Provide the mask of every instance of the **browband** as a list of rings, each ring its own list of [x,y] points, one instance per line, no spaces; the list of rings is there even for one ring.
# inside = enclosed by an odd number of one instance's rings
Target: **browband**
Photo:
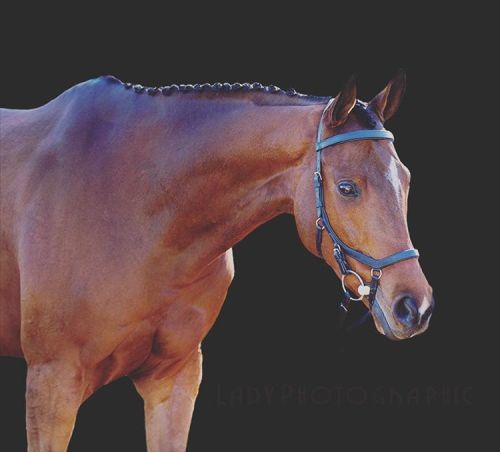
[[[370,140],[375,140],[388,139],[394,142],[394,136],[390,131],[384,130],[368,130],[358,130],[337,135],[332,136],[325,139],[316,143],[316,151],[320,151],[325,148],[340,143],[352,141],[363,140],[369,139]]]

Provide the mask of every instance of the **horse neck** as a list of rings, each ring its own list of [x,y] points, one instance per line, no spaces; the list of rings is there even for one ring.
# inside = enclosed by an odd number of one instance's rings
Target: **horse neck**
[[[306,158],[314,160],[314,143],[316,130],[323,105],[281,106],[247,104],[240,107],[216,108],[203,104],[197,107],[197,114],[206,119],[189,127],[194,138],[190,144],[183,149],[186,159],[174,178],[170,170],[168,185],[177,187],[178,196],[163,205],[171,206],[167,231],[163,242],[171,254],[185,257],[183,268],[190,267],[187,273],[195,273],[242,239],[258,226],[283,213],[292,213],[295,187],[299,172],[303,169]],[[210,112],[206,115],[200,113],[205,107]]]

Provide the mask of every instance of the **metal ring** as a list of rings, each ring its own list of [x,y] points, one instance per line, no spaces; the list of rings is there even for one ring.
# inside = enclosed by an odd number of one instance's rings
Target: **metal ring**
[[[316,220],[316,228],[320,230],[324,230],[325,228],[325,226],[323,224],[322,218],[320,217],[319,216]],[[321,225],[320,223],[321,221]]]
[[[350,292],[347,289],[345,285],[345,278],[350,274],[354,275],[358,280],[360,284],[360,285],[364,285],[364,281],[362,279],[359,274],[358,274],[352,270],[346,270],[348,271],[344,274],[343,274],[341,279],[342,287],[344,293],[349,294],[349,297],[351,301],[359,301],[363,299],[364,295],[361,295],[357,298],[350,296]]]
[[[371,277],[376,280],[380,280],[381,276],[382,278],[382,273],[383,275],[382,269],[376,268],[372,268],[371,271]],[[377,272],[377,274],[374,273]]]

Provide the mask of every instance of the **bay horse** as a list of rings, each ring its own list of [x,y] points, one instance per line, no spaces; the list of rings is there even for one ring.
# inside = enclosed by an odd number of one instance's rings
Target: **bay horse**
[[[325,260],[344,281],[349,300],[358,292],[372,313],[376,328],[391,339],[405,339],[426,330],[433,305],[432,292],[413,251],[406,220],[410,174],[397,155],[384,123],[396,112],[405,88],[405,76],[401,71],[367,104],[356,99],[356,83],[352,78],[335,98],[309,96],[255,83],[187,85],[149,88],[124,83],[109,75],[74,86],[44,106],[29,110],[0,109],[1,192],[0,271],[0,355],[23,357],[27,363],[26,416],[28,448],[30,452],[66,451],[79,406],[101,386],[128,375],[144,400],[147,445],[150,452],[184,451],[201,376],[202,356],[200,344],[217,317],[234,274],[232,247],[258,226],[283,213],[293,214],[304,247]],[[383,256],[396,256],[396,264],[380,269],[371,268],[349,251],[355,250],[371,262],[387,262]],[[335,136],[345,137],[320,155],[316,144]],[[328,220],[336,239],[317,242]],[[373,300],[363,282],[371,280],[375,269],[376,283]],[[318,208],[318,160],[322,163],[320,200]]]

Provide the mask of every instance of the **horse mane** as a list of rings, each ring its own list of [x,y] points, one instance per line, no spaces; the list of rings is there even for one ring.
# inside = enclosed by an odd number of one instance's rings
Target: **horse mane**
[[[264,93],[273,95],[275,103],[277,96],[285,97],[290,100],[294,99],[301,103],[327,103],[331,97],[308,95],[299,93],[293,88],[285,90],[275,85],[264,85],[258,82],[250,83],[222,83],[218,82],[214,83],[192,84],[174,84],[166,86],[156,87],[149,87],[138,84],[126,83],[111,75],[102,76],[108,82],[121,85],[127,90],[132,90],[139,94],[145,93],[151,96],[155,96],[159,94],[166,96],[170,96],[178,94],[197,93]],[[377,123],[373,112],[367,108],[367,104],[357,99],[353,112],[364,124],[367,128],[375,128]]]

